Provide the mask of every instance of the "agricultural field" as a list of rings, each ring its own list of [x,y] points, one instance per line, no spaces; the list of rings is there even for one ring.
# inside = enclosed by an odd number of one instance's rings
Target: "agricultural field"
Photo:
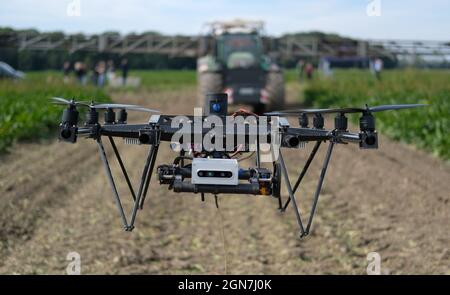
[[[395,112],[385,112],[377,114],[377,129],[391,138],[415,145],[420,148],[428,151],[446,160],[450,160],[450,72],[434,70],[392,70],[383,72],[381,81],[377,81],[368,71],[356,70],[335,71],[332,78],[319,77],[305,86],[302,94],[306,105],[318,107],[337,107],[370,105],[411,103],[428,104],[425,108]],[[356,114],[351,118],[356,122],[358,118]]]
[[[0,185],[0,274],[66,274],[68,252],[76,251],[81,255],[81,274],[366,274],[368,252],[378,252],[382,258],[381,271],[387,274],[450,274],[449,227],[449,210],[450,170],[447,163],[423,151],[385,137],[383,129],[380,135],[380,150],[362,151],[355,145],[340,145],[336,147],[328,170],[311,235],[300,240],[292,206],[283,214],[278,213],[276,199],[259,196],[219,195],[219,209],[210,194],[203,203],[198,195],[179,194],[162,187],[153,177],[144,210],[139,212],[134,232],[124,232],[95,143],[87,138],[71,145],[54,140],[19,142],[8,153],[1,156]],[[195,72],[133,72],[129,75],[141,77],[141,87],[97,90],[89,87],[81,90],[101,93],[113,101],[141,105],[168,113],[191,113],[196,100]],[[141,176],[143,160],[149,151],[146,145],[126,145],[118,139],[117,144],[132,183],[137,183]],[[302,212],[309,211],[325,152],[322,148],[311,165],[297,196]],[[297,84],[294,71],[287,71],[287,106],[299,105],[316,82]],[[303,149],[287,150],[284,155],[292,181],[301,168],[313,146],[309,144]],[[132,204],[117,161],[111,160],[112,170],[128,213]],[[172,162],[175,154],[165,142],[158,155],[157,165]],[[128,118],[136,122],[148,121],[148,113],[135,113]],[[56,111],[54,121],[48,124],[57,124],[60,111]],[[245,168],[254,164],[250,159],[242,163]],[[45,86],[46,77],[35,77]],[[288,194],[283,189],[282,195],[285,200]],[[106,145],[108,155],[114,152]],[[55,93],[41,92],[50,97]]]
[[[67,98],[75,97],[81,100],[109,101],[109,97],[104,90],[93,87],[82,87],[74,83],[64,84],[62,75],[56,72],[29,72],[24,80],[18,81],[4,80],[0,80],[0,153],[6,151],[14,141],[34,139],[47,136],[54,130],[61,115],[61,108],[50,103],[50,98],[54,96],[59,96]]]
[[[254,293],[283,291],[291,288],[278,278],[286,274],[301,292],[305,288],[293,275],[450,275],[450,37],[450,1],[374,1],[212,1],[108,1],[107,7],[99,1],[41,1],[2,1],[0,12],[0,276],[34,275],[179,275],[150,286],[179,292],[212,293],[217,289]],[[207,275],[276,275],[275,280],[237,280],[203,279]],[[12,288],[37,288],[33,278],[33,285],[12,283]],[[335,284],[318,284],[324,289],[339,287]]]

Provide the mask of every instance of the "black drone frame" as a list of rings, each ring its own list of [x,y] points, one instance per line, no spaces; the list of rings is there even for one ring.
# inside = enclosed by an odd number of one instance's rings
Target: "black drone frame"
[[[142,209],[145,201],[156,159],[159,147],[159,140],[150,146],[148,154],[142,174],[137,195],[134,190],[125,167],[122,160],[116,145],[112,136],[107,136],[110,142],[122,172],[127,183],[128,187],[133,199],[133,206],[129,223],[128,221],[116,186],[102,141],[100,136],[96,139],[99,149],[101,159],[104,165],[109,183],[113,192],[114,197],[125,231],[133,231],[138,209]]]
[[[292,202],[301,237],[307,236],[310,231],[324,180],[335,144],[358,143],[361,149],[378,149],[378,138],[375,129],[375,119],[371,113],[377,111],[415,107],[422,105],[400,105],[398,106],[384,106],[362,109],[325,109],[267,113],[274,116],[289,116],[294,115],[299,117],[300,127],[291,127],[285,118],[279,118],[278,129],[281,139],[278,157],[273,163],[274,167],[273,176],[274,181],[279,191],[270,193],[278,199],[278,205],[280,212],[285,212],[288,206]],[[172,127],[171,123],[175,116],[165,115],[153,115],[148,124],[126,124],[127,109],[138,110],[137,106],[123,105],[97,105],[91,104],[87,120],[83,127],[78,127],[78,113],[75,105],[84,104],[71,101],[63,101],[70,106],[64,111],[60,131],[60,140],[75,143],[78,137],[86,137],[96,140],[109,183],[125,230],[133,231],[138,210],[143,208],[161,141],[171,142],[174,134],[181,129]],[[311,210],[305,227],[295,195],[322,143],[328,141],[329,143],[313,198]],[[150,146],[137,192],[133,187],[113,137],[124,138],[126,143],[143,144]],[[123,174],[133,200],[131,215],[128,220],[116,185],[101,137],[108,137],[111,146]],[[189,192],[200,193],[203,201],[205,193],[210,193],[216,196],[221,193],[262,195],[257,186],[250,184],[241,184],[237,186],[203,185],[186,184],[176,188],[172,186],[175,192]],[[306,142],[316,142],[294,185],[290,181],[287,167],[282,152],[282,148],[297,148]],[[266,128],[259,128],[255,137],[251,137],[252,133],[248,126],[244,126],[245,141],[247,146],[251,138],[256,138],[256,163],[257,169],[261,169],[259,135],[266,136],[268,144],[273,140],[269,121]],[[353,133],[348,131],[346,113],[363,112],[360,121],[360,133]],[[335,128],[331,130],[324,129],[324,122],[323,113],[338,113],[335,119]],[[225,124],[213,128],[223,128],[223,137],[234,136],[235,143],[239,135],[236,129],[230,131]],[[280,193],[281,178],[283,178],[288,195],[288,198],[284,204]],[[97,109],[106,108],[104,125],[99,124]],[[192,129],[186,132],[185,136],[191,136],[192,143],[199,131]],[[309,129],[307,113],[314,114],[313,127]],[[201,127],[201,139],[213,130],[209,128]],[[119,118],[116,122],[113,108],[121,108]],[[179,158],[184,159],[184,150],[181,149]],[[222,122],[226,121],[226,115],[221,115]],[[187,116],[189,121],[193,121],[195,117]]]
[[[312,161],[319,148],[322,141],[317,141],[305,165],[299,175],[295,184],[293,188],[290,182],[288,173],[281,151],[279,157],[280,163],[283,170],[282,172],[284,177],[286,188],[288,192],[289,198],[283,206],[279,208],[281,212],[285,212],[286,209],[291,201],[292,201],[297,220],[300,230],[300,238],[308,235],[312,224],[323,183],[327,169],[330,160],[334,145],[334,141],[330,141],[325,158],[322,169],[317,186],[315,192],[312,206],[307,224],[305,229],[303,224],[299,208],[296,201],[295,194]],[[281,195],[280,198],[281,201]]]
[[[149,185],[154,168],[159,147],[162,139],[167,142],[177,130],[172,128],[168,125],[152,122],[148,124],[128,125],[121,124],[85,126],[77,129],[77,135],[89,137],[96,140],[109,183],[125,230],[133,231],[138,209],[142,209],[148,192]],[[280,173],[284,180],[288,195],[287,202],[283,206],[281,195],[277,196],[279,203],[279,211],[284,212],[291,201],[292,203],[300,230],[301,237],[306,236],[309,232],[313,219],[322,186],[335,142],[360,142],[360,135],[356,133],[338,132],[321,129],[282,127],[282,147],[289,148],[296,148],[300,142],[309,141],[317,141],[294,186],[290,182],[286,165],[280,148],[278,160],[273,164],[279,164],[281,168]],[[308,222],[305,228],[296,199],[295,194],[313,159],[323,141],[330,141],[323,166],[314,196],[313,204]],[[114,140],[114,137],[122,137],[139,144],[149,144],[150,148],[145,163],[138,189],[136,195],[126,169]],[[130,218],[127,219],[111,170],[101,137],[107,137],[120,167],[133,200],[133,206]],[[260,149],[256,148],[256,167],[260,168]],[[159,121],[170,120],[171,116],[162,116]],[[203,129],[203,135],[207,134],[211,129]],[[61,125],[61,135],[67,127]],[[204,193],[217,193],[214,191],[200,191]],[[238,193],[231,190],[230,193]],[[256,146],[259,147],[259,141]]]

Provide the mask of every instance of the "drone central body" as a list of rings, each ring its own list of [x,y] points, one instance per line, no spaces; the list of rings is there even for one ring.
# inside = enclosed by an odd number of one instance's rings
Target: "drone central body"
[[[254,117],[259,127],[254,129],[246,120],[237,122],[232,120],[237,115],[251,116],[255,114],[242,111],[227,117],[227,94],[211,94],[207,96],[204,114],[200,116],[183,116],[184,119],[175,124],[180,116],[164,115],[152,115],[148,123],[142,124],[127,124],[127,110],[155,112],[138,106],[119,104],[91,104],[55,98],[56,103],[70,105],[64,112],[60,126],[60,139],[67,142],[75,143],[78,137],[92,138],[97,142],[100,154],[125,230],[129,231],[133,230],[138,210],[143,208],[161,142],[170,142],[173,149],[178,153],[172,163],[159,165],[156,170],[159,183],[178,193],[190,193],[199,194],[204,202],[206,194],[212,194],[216,197],[221,194],[262,195],[275,197],[278,201],[278,208],[282,213],[292,201],[301,237],[306,236],[310,230],[323,182],[333,149],[336,144],[357,143],[364,149],[378,149],[378,140],[372,112],[416,107],[421,105],[382,106],[370,108],[323,109],[290,111],[267,113],[272,117]],[[322,169],[317,185],[308,221],[304,225],[295,195],[298,188],[320,146],[324,141],[329,143]],[[123,138],[126,143],[144,145],[149,145],[149,151],[147,155],[138,189],[134,190],[114,140],[118,137]],[[102,140],[106,136],[110,142],[130,191],[134,203],[130,218],[126,216],[110,167]],[[294,185],[290,182],[286,164],[282,154],[282,149],[295,149],[312,140],[315,144]],[[360,120],[360,131],[356,133],[348,132],[346,113],[362,113]],[[272,169],[262,167],[261,148],[263,141],[271,146],[270,153]],[[84,126],[78,128],[78,113],[76,109],[78,105],[90,107]],[[328,130],[324,129],[323,113],[337,113],[334,129]],[[240,161],[248,158],[255,154],[255,166],[250,168],[239,167]],[[300,127],[291,127],[285,117],[291,115],[298,116]],[[283,181],[288,194],[288,198],[284,203],[280,192]],[[98,111],[104,109],[104,123],[100,125]],[[313,126],[309,127],[308,113],[314,115]],[[206,147],[201,144],[206,140],[214,143],[213,147]],[[226,148],[225,143],[232,140],[232,149]],[[117,119],[114,109],[121,109]],[[193,122],[208,123],[199,125],[189,124]]]

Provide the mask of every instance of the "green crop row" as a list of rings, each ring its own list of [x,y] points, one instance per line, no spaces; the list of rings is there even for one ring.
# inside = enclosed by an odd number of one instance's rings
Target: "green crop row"
[[[334,72],[332,77],[318,77],[306,85],[303,95],[306,104],[318,107],[325,107],[364,106],[366,103],[371,106],[386,104],[420,103],[429,105],[425,108],[397,111],[389,111],[377,114],[377,129],[394,139],[413,144],[434,154],[446,160],[450,159],[450,72],[433,70],[404,70],[386,71],[382,73],[381,81],[376,80],[368,71],[356,70],[343,70]],[[359,116],[353,116],[353,120],[357,120]]]
[[[135,70],[130,73],[130,77],[131,76],[139,77],[141,81],[140,86],[147,89],[154,90],[178,90],[183,87],[190,86],[196,86],[196,71],[192,70],[151,70],[153,71],[145,70]]]
[[[63,108],[50,103],[51,96],[59,96],[67,98],[74,98],[82,100],[89,100],[94,99],[98,101],[109,101],[109,98],[103,90],[89,86],[84,87],[74,84],[64,84],[60,74],[53,72],[42,72],[38,73],[28,73],[25,79],[16,81],[8,80],[0,80],[0,152],[4,152],[15,140],[21,140],[32,139],[49,135],[52,130],[58,125]]]

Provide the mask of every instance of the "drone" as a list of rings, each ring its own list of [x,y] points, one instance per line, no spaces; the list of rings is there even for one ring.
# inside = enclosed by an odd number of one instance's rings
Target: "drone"
[[[53,97],[53,103],[67,106],[63,113],[59,129],[59,139],[64,142],[75,143],[78,137],[93,139],[97,144],[109,184],[125,231],[133,231],[138,211],[143,209],[152,175],[154,171],[157,155],[162,142],[169,142],[176,155],[172,163],[159,165],[155,170],[160,185],[165,185],[175,193],[188,193],[201,196],[201,200],[205,202],[205,194],[214,195],[218,207],[217,196],[223,194],[256,195],[270,196],[278,200],[278,210],[284,213],[291,202],[302,239],[310,232],[326,173],[334,147],[339,144],[358,144],[361,149],[378,149],[378,135],[376,130],[374,113],[391,110],[398,110],[426,106],[422,104],[386,105],[358,108],[299,109],[269,112],[259,116],[242,109],[229,116],[226,93],[214,93],[206,95],[205,109],[199,114],[182,116],[164,115],[158,111],[135,105],[85,102]],[[295,195],[315,156],[321,145],[327,142],[328,146],[314,195],[308,220],[303,219]],[[122,138],[126,144],[149,146],[138,188],[133,187],[115,142],[115,138]],[[103,142],[104,137],[109,141],[133,200],[132,210],[130,216],[126,215],[110,166]],[[295,183],[291,183],[282,151],[286,149],[299,149],[309,142],[314,142],[314,146],[302,168]],[[140,124],[128,124],[127,120],[129,111],[135,111],[152,113],[148,122]],[[346,114],[360,113],[359,132],[349,132],[348,127],[348,119]],[[324,114],[336,114],[334,121],[334,128],[328,130],[324,128]],[[255,158],[255,166],[250,168],[240,167],[240,161],[249,158]],[[76,107],[87,108],[85,123],[79,126],[79,112]],[[298,117],[299,127],[292,127],[287,117]],[[284,182],[288,197],[284,201],[280,192]],[[99,111],[104,111],[104,121],[99,123]],[[270,145],[270,153],[262,147]],[[270,164],[263,165],[262,156]],[[200,144],[207,140],[211,145]],[[310,126],[310,116],[314,117]],[[256,129],[251,123],[256,122]],[[237,116],[244,120],[236,120]]]

